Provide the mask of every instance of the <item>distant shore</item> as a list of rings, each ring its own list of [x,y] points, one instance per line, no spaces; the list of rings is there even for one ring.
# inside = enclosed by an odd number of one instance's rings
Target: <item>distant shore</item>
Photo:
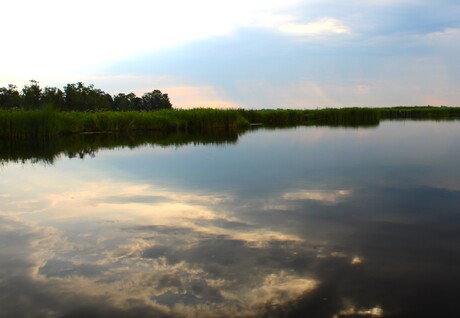
[[[85,133],[144,131],[194,132],[221,129],[234,130],[245,129],[251,126],[282,127],[305,125],[319,125],[352,127],[367,126],[377,126],[381,120],[392,119],[449,119],[460,118],[460,107],[400,107],[382,108],[332,108],[312,110],[272,109],[253,110],[237,109],[223,109],[199,108],[187,110],[172,109],[151,111],[131,111],[67,112],[48,109],[36,110],[0,110],[0,138],[50,137],[54,136]]]

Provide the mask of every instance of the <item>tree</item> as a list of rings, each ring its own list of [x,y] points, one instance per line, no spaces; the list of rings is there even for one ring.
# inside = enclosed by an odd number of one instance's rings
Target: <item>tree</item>
[[[103,91],[99,89],[95,89],[93,85],[87,86],[84,91],[85,93],[85,98],[86,98],[85,102],[87,109],[85,110],[92,110],[96,111],[107,110],[111,109],[112,107],[113,100],[110,94],[107,94]]]
[[[70,111],[70,110],[79,111],[85,111],[85,104],[84,87],[83,83],[79,82],[75,84],[67,84],[64,88],[64,94],[65,98],[64,109]]]
[[[168,94],[164,94],[159,90],[154,90],[154,91],[144,94],[142,98],[142,102],[143,110],[151,111],[156,110],[165,109],[169,109],[173,108],[169,100]]]
[[[21,103],[21,98],[18,91],[16,86],[12,84],[9,84],[7,89],[4,87],[0,88],[0,108],[9,109],[19,108]]]
[[[118,111],[126,111],[130,109],[131,108],[130,101],[127,95],[123,93],[119,93],[119,94],[114,96],[113,101],[113,110]]]
[[[41,99],[42,93],[38,81],[34,80],[30,80],[30,85],[25,85],[22,91],[22,108],[29,110],[39,109],[41,105]]]
[[[138,97],[133,93],[125,94],[121,93],[113,96],[101,90],[96,88],[92,85],[86,86],[81,82],[65,85],[62,90],[54,87],[45,87],[43,91],[40,87],[38,81],[30,80],[29,84],[24,86],[20,94],[15,85],[10,85],[6,88],[0,88],[0,108],[8,109],[12,109],[21,107],[27,110],[33,110],[45,107],[63,111],[105,111],[109,110],[120,111],[153,111],[163,109],[171,109],[172,107],[168,94],[164,94],[159,90],[154,90],[143,95],[142,98]]]
[[[79,82],[75,84],[68,84],[64,87],[65,99],[65,110],[84,111],[95,111],[108,110],[112,108],[113,99],[110,95],[99,89],[95,89],[93,85],[85,86],[83,83]]]
[[[130,110],[137,111],[143,110],[142,109],[143,102],[142,98],[138,97],[133,93],[131,93],[126,96],[128,97],[130,104]]]
[[[114,96],[113,101],[113,110],[118,111],[138,111],[143,109],[142,107],[143,101],[142,99],[138,97],[133,93],[126,94],[122,93],[119,94]]]
[[[42,105],[45,107],[49,107],[53,108],[57,110],[63,110],[64,108],[64,101],[65,103],[64,95],[63,91],[54,87],[46,87],[42,95]]]

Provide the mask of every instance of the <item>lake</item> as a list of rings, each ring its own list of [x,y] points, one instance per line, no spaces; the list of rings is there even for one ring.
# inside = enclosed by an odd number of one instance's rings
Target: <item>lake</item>
[[[4,153],[0,168],[0,317],[357,317],[459,317],[460,310],[460,121],[382,121],[378,127],[362,128],[300,127],[287,129],[259,129],[212,139],[202,138],[169,142],[123,143],[75,150],[75,143],[53,141],[56,151],[49,150],[51,142],[14,142],[0,148]]]

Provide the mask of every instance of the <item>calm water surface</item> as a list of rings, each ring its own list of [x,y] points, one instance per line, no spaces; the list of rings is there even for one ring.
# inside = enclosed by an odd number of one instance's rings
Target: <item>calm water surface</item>
[[[62,156],[52,164],[36,162],[3,162],[0,169],[0,317],[221,317],[230,316],[259,317],[459,317],[460,308],[460,122],[425,122],[382,122],[379,127],[370,129],[311,127],[281,130],[256,130],[240,136],[236,143],[219,145],[150,146],[99,151],[94,158],[72,159]]]

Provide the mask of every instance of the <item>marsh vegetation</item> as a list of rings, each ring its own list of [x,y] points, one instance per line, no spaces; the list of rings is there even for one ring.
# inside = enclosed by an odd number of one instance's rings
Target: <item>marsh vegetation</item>
[[[37,110],[0,110],[0,137],[4,138],[41,137],[47,137],[80,133],[122,132],[135,131],[194,132],[210,131],[218,129],[237,130],[245,129],[252,124],[262,125],[266,127],[290,127],[304,125],[355,127],[368,127],[377,126],[381,120],[390,119],[451,119],[460,117],[460,108],[416,107],[377,108],[352,108],[309,110],[265,110],[223,109],[200,108],[187,110],[174,109],[151,111],[128,111],[68,112],[49,109]]]
[[[289,127],[303,125],[316,125],[354,127],[368,127],[377,126],[381,120],[390,119],[450,119],[460,117],[460,107],[400,107],[378,108],[331,108],[311,110],[277,109],[263,109],[257,110],[200,108],[186,110],[173,108],[168,95],[156,89],[138,98],[134,93],[110,95],[92,85],[86,86],[82,83],[68,84],[62,90],[52,87],[41,88],[37,82],[33,80],[19,92],[14,84],[0,89],[0,138],[46,137],[84,133],[148,131],[183,132],[192,133],[224,129],[229,130],[241,130],[253,125],[262,125],[266,127]]]

